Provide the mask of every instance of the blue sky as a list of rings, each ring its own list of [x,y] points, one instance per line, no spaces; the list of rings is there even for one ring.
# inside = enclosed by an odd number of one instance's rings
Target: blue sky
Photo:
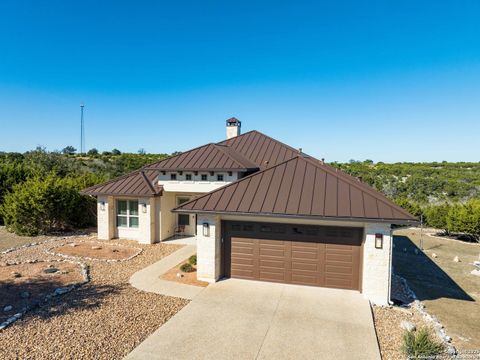
[[[224,120],[234,115],[243,122],[243,131],[256,129],[325,160],[372,159],[376,161],[480,161],[480,1],[290,1],[110,1],[39,1],[3,0],[0,5],[0,151],[24,151],[41,145],[52,151],[68,145],[79,147],[79,103],[85,101],[86,137],[87,148],[103,150],[118,148],[125,151],[169,152],[186,149],[225,138]]]

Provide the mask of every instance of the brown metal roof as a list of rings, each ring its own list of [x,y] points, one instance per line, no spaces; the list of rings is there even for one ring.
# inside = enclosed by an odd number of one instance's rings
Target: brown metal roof
[[[155,196],[160,195],[163,189],[156,181],[158,174],[158,170],[139,170],[111,180],[101,184],[93,186],[83,190],[81,193],[94,196],[103,195],[114,195],[137,196]]]
[[[299,151],[281,142],[259,132],[254,130],[230,139],[223,141],[217,144],[227,146],[239,154],[248,159],[262,169],[276,165],[284,161],[292,158],[298,155]]]
[[[245,214],[256,214],[280,216],[306,217],[341,220],[380,221],[394,223],[417,222],[417,219],[373,189],[339,170],[326,165],[317,160],[313,160],[304,156],[297,156],[274,166],[255,173],[184,204],[176,208],[175,212],[203,212]]]
[[[193,149],[153,164],[146,166],[145,169],[167,170],[174,171],[193,171],[197,170],[220,171],[249,171],[259,169],[256,164],[235,151],[224,145],[210,143],[206,145]]]

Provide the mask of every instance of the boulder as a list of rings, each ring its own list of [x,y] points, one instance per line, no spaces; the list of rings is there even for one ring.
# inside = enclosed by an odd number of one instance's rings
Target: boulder
[[[455,256],[453,259],[453,261],[458,263],[459,261],[460,263],[460,260],[458,256]]]
[[[4,307],[3,310],[4,312],[8,312],[12,310],[14,308],[10,305],[8,305]]]
[[[408,321],[404,320],[402,320],[400,324],[400,327],[405,330],[411,332],[416,330],[416,326],[412,323]]]
[[[432,258],[436,258],[439,256],[435,253],[432,253],[431,257],[432,255]]]
[[[58,272],[58,269],[53,267],[49,267],[45,269],[42,271],[45,273],[54,273]]]

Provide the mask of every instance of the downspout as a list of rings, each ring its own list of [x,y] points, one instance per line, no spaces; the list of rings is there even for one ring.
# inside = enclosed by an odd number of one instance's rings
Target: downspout
[[[391,295],[392,275],[392,265],[393,243],[393,231],[390,226],[390,240],[389,259],[389,270],[388,289],[388,296],[387,301],[389,305],[393,305],[393,303],[391,300]]]

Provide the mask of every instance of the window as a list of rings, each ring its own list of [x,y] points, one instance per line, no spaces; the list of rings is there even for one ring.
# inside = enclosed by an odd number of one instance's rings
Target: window
[[[176,180],[177,178],[177,174],[176,173],[172,173],[171,175],[170,173],[170,179],[172,180]]]
[[[192,175],[190,174],[186,174],[185,176],[187,181],[191,181],[192,179]]]
[[[203,181],[207,181],[207,174],[201,174],[201,180]]]
[[[217,181],[224,181],[224,175],[222,174],[217,174]]]
[[[117,200],[117,226],[119,227],[138,228],[139,224],[138,201],[136,200]]]

